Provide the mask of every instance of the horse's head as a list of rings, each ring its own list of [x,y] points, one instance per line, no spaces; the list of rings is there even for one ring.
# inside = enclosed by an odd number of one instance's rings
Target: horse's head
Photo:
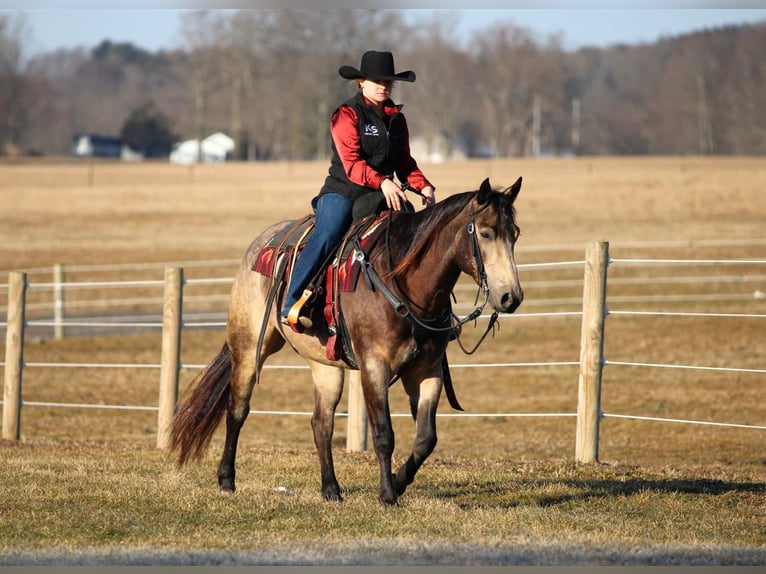
[[[470,203],[470,211],[468,229],[471,235],[474,269],[472,274],[480,285],[486,280],[490,302],[497,312],[513,313],[523,301],[523,291],[519,281],[514,250],[520,231],[515,220],[514,202],[521,188],[522,178],[520,177],[513,185],[501,192],[493,190],[488,178],[484,180]]]

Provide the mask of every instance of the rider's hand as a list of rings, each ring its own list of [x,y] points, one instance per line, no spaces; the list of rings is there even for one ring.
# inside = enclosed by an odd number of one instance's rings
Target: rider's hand
[[[400,189],[400,187],[390,179],[384,179],[379,190],[384,194],[389,209],[396,211],[400,211],[402,207],[403,203],[406,199],[406,193]]]
[[[435,192],[434,188],[430,186],[425,186],[421,191],[423,196],[422,201],[423,206],[429,206],[434,205],[435,201]]]

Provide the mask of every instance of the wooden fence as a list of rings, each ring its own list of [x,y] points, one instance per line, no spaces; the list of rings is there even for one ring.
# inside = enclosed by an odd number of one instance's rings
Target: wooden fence
[[[587,245],[584,266],[576,435],[575,461],[585,463],[598,461],[600,420],[606,415],[601,411],[601,389],[602,371],[606,362],[603,356],[605,319],[608,313],[606,306],[607,271],[610,260],[608,242],[592,242]],[[175,412],[179,388],[181,338],[183,326],[183,308],[184,272],[182,267],[165,268],[162,322],[162,342],[160,372],[160,387],[158,401],[157,448],[165,448],[168,444],[168,426]],[[10,272],[8,278],[8,312],[7,317],[2,438],[8,440],[19,440],[22,391],[27,274],[23,272]],[[358,371],[347,371],[349,375],[349,395],[347,441],[347,451],[362,451],[367,449],[367,420]],[[54,286],[54,331],[57,338],[63,335],[62,313],[63,289]],[[63,270],[59,267],[54,274],[57,284],[63,283]],[[730,425],[752,428],[766,428],[752,425]]]

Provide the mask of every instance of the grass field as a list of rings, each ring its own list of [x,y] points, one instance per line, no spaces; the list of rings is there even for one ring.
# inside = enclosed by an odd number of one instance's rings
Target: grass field
[[[574,417],[440,418],[438,447],[394,510],[377,505],[377,464],[372,453],[344,453],[345,423],[339,419],[335,438],[338,474],[346,501],[341,505],[323,503],[308,417],[260,415],[249,418],[240,442],[237,495],[218,494],[214,472],[223,437],[219,432],[206,458],[180,471],[156,448],[156,412],[25,406],[20,443],[3,443],[0,488],[0,564],[66,563],[545,564],[766,564],[766,456],[762,430],[625,419],[610,414],[766,426],[765,377],[760,372],[662,369],[607,363],[603,381],[600,465],[574,465]],[[574,160],[475,161],[422,166],[437,186],[437,198],[475,188],[488,175],[495,186],[508,186],[521,174],[525,181],[517,206],[522,235],[517,252],[519,264],[581,260],[588,240],[608,240],[614,263],[610,266],[605,354],[611,362],[710,366],[762,370],[766,367],[763,317],[624,315],[620,310],[764,315],[765,266],[739,264],[637,266],[620,259],[764,259],[766,165],[761,158],[586,158]],[[0,270],[29,270],[31,283],[50,281],[49,269],[57,262],[79,270],[67,276],[74,281],[107,278],[86,266],[124,264],[105,273],[111,279],[161,279],[164,262],[219,261],[186,269],[187,278],[231,276],[249,241],[268,224],[304,214],[327,169],[324,163],[185,166],[67,163],[0,164]],[[579,361],[579,316],[524,317],[537,312],[578,311],[582,294],[582,267],[554,269],[521,268],[526,297],[518,316],[502,319],[500,331],[469,358],[451,346],[450,357],[458,397],[468,413],[575,413],[577,397],[577,366],[459,368],[460,363],[561,362]],[[152,369],[25,369],[24,400],[34,402],[157,405],[158,372]],[[156,331],[105,336],[30,337],[25,349],[26,362],[158,363],[161,337]],[[313,400],[307,373],[301,370],[266,370],[253,398],[254,409],[309,411]],[[182,364],[205,364],[224,340],[222,330],[188,330],[183,333]],[[205,304],[197,294],[226,294],[226,286],[186,289],[185,309],[225,309],[225,300]],[[407,456],[415,430],[408,418],[395,418],[397,463]],[[393,412],[407,412],[402,390],[392,388]],[[301,360],[284,350],[270,363],[299,365]],[[134,297],[106,289],[85,297]],[[467,282],[458,294],[460,303],[474,300]],[[30,308],[45,298],[30,289]],[[185,368],[182,387],[197,373]],[[139,295],[158,296],[147,287]],[[467,344],[479,333],[468,330]]]

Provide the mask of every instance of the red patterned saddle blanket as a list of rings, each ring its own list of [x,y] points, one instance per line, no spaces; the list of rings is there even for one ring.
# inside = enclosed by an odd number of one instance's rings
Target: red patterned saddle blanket
[[[334,263],[326,267],[320,274],[326,276],[324,281],[318,276],[313,283],[325,287],[331,287],[326,294],[329,301],[335,289],[344,292],[355,291],[361,267],[354,256],[354,237],[366,257],[388,224],[390,212],[385,210],[380,216],[364,218],[352,226],[342,240],[331,259]],[[313,215],[306,215],[278,234],[263,247],[253,263],[252,270],[280,281],[286,281],[291,275],[293,262],[304,246],[313,230],[314,220]],[[278,278],[273,278],[280,255],[288,257],[288,262],[283,276]],[[334,277],[333,266],[337,267],[337,282],[329,279]]]
[[[324,303],[322,314],[327,324],[328,336],[325,353],[330,360],[342,359],[354,368],[358,368],[348,337],[341,311],[338,297],[341,292],[353,292],[356,288],[361,270],[360,260],[355,256],[357,247],[363,252],[366,259],[390,221],[390,211],[385,211],[377,216],[369,216],[354,224],[344,237],[327,266],[311,282],[315,286],[315,296],[309,304],[319,307],[320,300]],[[313,228],[314,220],[313,215],[307,215],[276,236],[261,250],[252,266],[252,270],[272,278],[275,283],[272,288],[280,289],[280,284],[287,284],[292,270],[293,263],[308,239]],[[279,277],[275,277],[278,262],[282,256],[286,258],[286,265],[282,265],[284,271]]]
[[[275,235],[261,250],[252,266],[252,270],[267,276],[273,277],[277,262],[282,255],[286,255],[290,258],[302,249],[314,225],[314,216],[310,214],[298,220],[281,232]],[[287,270],[288,276],[291,270]]]

